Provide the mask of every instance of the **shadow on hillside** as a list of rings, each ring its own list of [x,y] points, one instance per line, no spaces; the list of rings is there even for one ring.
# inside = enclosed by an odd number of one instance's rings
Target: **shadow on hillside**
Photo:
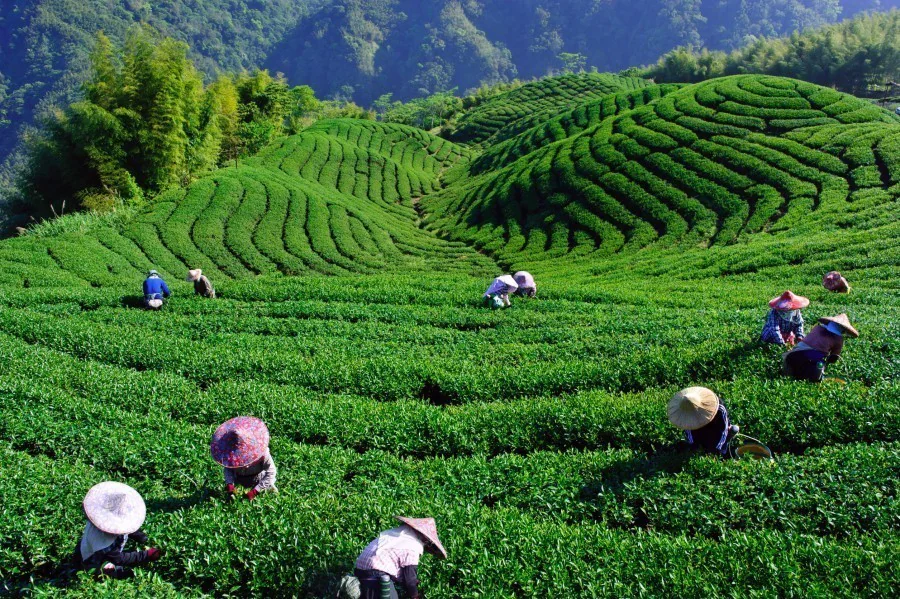
[[[631,497],[628,492],[631,484],[642,480],[646,480],[662,475],[673,475],[682,471],[685,464],[697,453],[689,450],[682,441],[675,445],[667,447],[645,458],[637,458],[619,461],[602,470],[599,479],[581,488],[581,499],[588,502],[602,503],[609,494],[614,498],[615,503],[628,506],[632,514],[631,522],[607,522],[607,527],[631,529],[637,528],[646,529],[650,524],[644,511],[641,498]]]
[[[122,296],[121,303],[122,307],[127,308],[145,309],[144,301],[144,297],[135,295],[136,296]]]

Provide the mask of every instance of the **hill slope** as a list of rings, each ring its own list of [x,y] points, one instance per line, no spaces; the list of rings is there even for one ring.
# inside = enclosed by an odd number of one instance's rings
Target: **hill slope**
[[[419,574],[428,597],[596,597],[760,594],[821,597],[890,596],[900,583],[900,476],[900,338],[898,128],[895,118],[856,99],[790,79],[737,77],[691,86],[652,86],[584,101],[503,141],[469,149],[418,130],[361,121],[328,121],[269,147],[259,157],[167,194],[130,220],[54,235],[49,227],[0,243],[0,584],[0,592],[94,597],[331,596],[363,547],[398,514],[435,517],[449,559],[423,558]],[[85,525],[80,502],[90,485],[113,478],[139,489],[149,506],[144,529],[166,555],[127,581],[106,581],[60,568]],[[827,374],[840,379],[813,386],[780,376],[782,348],[757,342],[769,299],[787,288],[809,297],[807,329],[820,317],[846,311],[859,331]],[[682,435],[666,422],[665,403],[680,387],[711,386],[724,400],[734,423],[776,450],[775,464],[681,454],[672,448]],[[230,503],[222,496],[222,469],[209,458],[209,438],[219,423],[237,415],[257,415],[268,422],[280,493]],[[481,307],[481,294],[499,270],[493,258],[536,272],[539,294],[498,312]],[[140,310],[143,270],[161,267],[175,293],[159,313]],[[217,300],[202,299],[182,277],[187,266],[202,266],[217,287]],[[855,287],[850,295],[822,289],[822,273],[840,268]]]
[[[820,87],[792,80],[757,76],[734,76],[677,89],[665,86],[616,96],[555,119],[491,148],[456,175],[461,181],[426,199],[430,226],[489,251],[505,262],[521,265],[535,261],[568,257],[594,261],[605,256],[652,245],[690,247],[730,244],[759,232],[807,231],[811,223],[826,228],[830,219],[861,210],[860,199],[886,193],[895,197],[900,179],[896,150],[900,141],[900,118],[863,101]]]
[[[125,278],[138,276],[153,265],[168,278],[180,279],[187,268],[202,268],[215,279],[240,278],[261,274],[333,274],[432,268],[455,270],[490,267],[490,262],[461,244],[443,241],[418,227],[413,201],[438,189],[443,171],[472,155],[466,149],[413,128],[362,121],[323,121],[298,136],[281,141],[241,167],[223,169],[183,189],[166,193],[122,229],[103,227],[89,234],[14,239],[3,245],[0,254],[3,281],[26,280],[32,285],[56,285],[77,278],[79,284],[114,285]],[[28,263],[17,258],[29,252],[42,257]]]

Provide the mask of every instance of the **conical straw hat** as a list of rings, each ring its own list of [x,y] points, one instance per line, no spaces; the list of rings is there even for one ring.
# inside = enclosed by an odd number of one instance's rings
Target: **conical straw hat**
[[[824,317],[819,319],[819,322],[825,324],[834,323],[840,326],[850,335],[855,338],[860,336],[859,335],[858,331],[851,325],[848,316],[843,313],[836,316],[830,317]]]
[[[443,558],[447,558],[447,553],[439,539],[437,533],[435,520],[432,518],[409,518],[396,515],[396,519],[409,526],[426,539],[440,554]]]
[[[773,299],[769,302],[769,306],[777,310],[784,311],[796,310],[806,308],[810,302],[806,297],[799,296],[788,290],[781,295]]]
[[[833,271],[828,273],[827,273],[823,279],[823,286],[830,291],[849,291],[849,285],[846,279],[838,271]]]
[[[711,422],[714,418],[718,409],[719,401],[715,393],[709,389],[702,387],[689,387],[675,394],[669,402],[667,408],[668,416],[673,425],[683,430],[696,430]]]
[[[138,492],[126,484],[115,482],[102,482],[90,488],[83,502],[83,509],[88,520],[97,528],[106,533],[116,535],[130,534],[138,530],[146,518],[146,509],[144,501]]]
[[[189,282],[191,282],[199,280],[202,274],[202,269],[192,269],[194,270],[189,270],[186,279]]]
[[[258,418],[242,416],[234,418],[220,425],[212,437],[210,448],[212,458],[221,465],[227,468],[240,468],[248,466],[264,456],[269,444],[269,433],[264,422]]]
[[[513,289],[518,289],[518,284],[514,278],[510,275],[503,275],[497,278],[497,279]]]

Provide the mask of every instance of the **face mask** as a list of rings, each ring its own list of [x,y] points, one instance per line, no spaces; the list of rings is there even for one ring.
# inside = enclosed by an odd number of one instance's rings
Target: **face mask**
[[[799,310],[792,310],[788,311],[777,311],[778,315],[785,321],[794,322],[799,318],[800,312]]]

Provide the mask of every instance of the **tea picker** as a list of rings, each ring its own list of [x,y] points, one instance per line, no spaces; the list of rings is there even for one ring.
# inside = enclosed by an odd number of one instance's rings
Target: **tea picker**
[[[517,282],[518,288],[515,293],[521,296],[534,297],[536,294],[536,283],[532,275],[525,271],[518,271],[513,275],[513,279]]]
[[[195,294],[204,297],[213,299],[216,297],[214,289],[209,279],[203,274],[201,269],[194,269],[188,271],[186,279],[189,282],[193,282]]]
[[[354,576],[345,576],[342,582],[338,597],[370,599],[398,599],[398,586],[403,590],[407,599],[417,599],[421,597],[418,585],[417,567],[423,553],[427,552],[441,559],[447,558],[447,553],[438,537],[435,520],[431,518],[410,518],[397,516],[402,525],[383,532],[365,547],[356,562]]]
[[[150,270],[143,284],[143,289],[145,308],[153,310],[159,310],[163,305],[164,299],[170,297],[170,291],[164,280],[161,278],[156,270]]]
[[[83,502],[83,509],[88,521],[73,557],[74,564],[80,568],[97,568],[101,574],[115,578],[124,578],[132,574],[131,567],[154,561],[162,557],[158,548],[127,552],[123,551],[127,542],[133,540],[141,544],[148,543],[148,536],[139,529],[146,516],[146,509],[143,499],[136,490],[125,484],[116,482],[102,482],[90,488]]]
[[[846,278],[844,278],[838,271],[831,271],[824,276],[823,281],[823,286],[830,291],[840,293],[850,293],[851,288]]]
[[[515,292],[518,288],[518,284],[512,276],[508,275],[504,275],[496,277],[486,291],[483,297],[483,303],[486,307],[490,307],[496,309],[510,306],[509,294]]]
[[[689,387],[675,394],[668,403],[667,411],[670,422],[684,432],[687,445],[692,449],[716,454],[722,457],[727,457],[729,440],[738,432],[739,427],[730,424],[728,413],[724,404],[712,390],[704,387]]]
[[[839,359],[844,343],[845,335],[855,338],[859,336],[858,332],[851,324],[846,314],[841,314],[836,316],[820,318],[819,322],[797,346],[783,355],[783,366],[785,374],[799,380],[804,380],[812,382],[819,382],[823,380],[826,364],[834,363]]]
[[[760,340],[765,343],[771,343],[779,345],[793,345],[804,337],[804,322],[801,311],[809,305],[809,301],[806,297],[797,296],[789,290],[769,302],[770,310],[763,328]]]
[[[244,497],[252,501],[261,492],[278,492],[275,485],[277,471],[269,450],[269,434],[265,423],[258,418],[241,416],[234,418],[220,425],[213,435],[210,447],[212,458],[219,464],[223,466],[227,497],[232,499],[238,486],[250,489]]]

